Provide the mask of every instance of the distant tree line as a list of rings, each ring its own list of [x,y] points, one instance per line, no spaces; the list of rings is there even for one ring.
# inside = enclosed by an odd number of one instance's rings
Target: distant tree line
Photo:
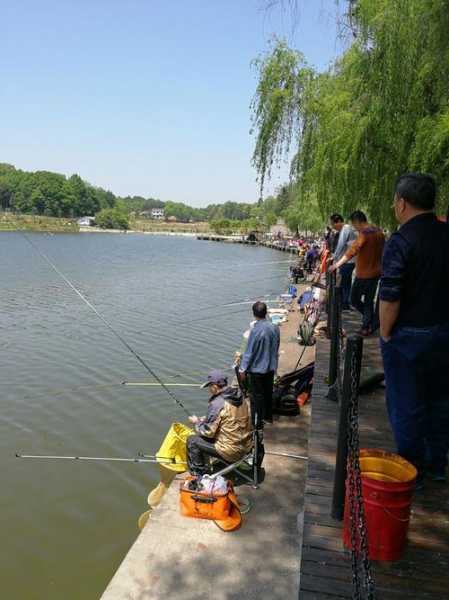
[[[228,231],[238,229],[245,231],[270,226],[281,216],[287,216],[291,193],[289,186],[284,186],[275,197],[271,196],[258,203],[248,203],[226,202],[222,204],[211,204],[204,208],[194,208],[180,202],[164,201],[150,197],[134,196],[118,197],[111,192],[91,185],[83,180],[76,174],[69,177],[49,171],[28,172],[17,169],[12,165],[0,163],[0,210],[20,213],[69,218],[76,218],[82,216],[95,216],[97,225],[108,228],[114,226],[126,229],[130,215],[137,216],[150,212],[152,208],[163,208],[167,217],[174,217],[179,222],[200,221],[209,221],[216,230]]]
[[[47,171],[28,172],[19,170],[8,164],[0,164],[0,206],[2,210],[10,210],[21,213],[35,214],[58,217],[75,217],[83,215],[93,215],[104,208],[110,208],[116,205],[116,197],[112,193],[101,188],[94,187],[86,183],[77,175],[67,178],[63,175]]]

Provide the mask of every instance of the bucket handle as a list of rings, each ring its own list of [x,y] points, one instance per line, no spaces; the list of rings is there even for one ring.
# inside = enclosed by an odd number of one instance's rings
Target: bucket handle
[[[390,512],[387,508],[383,507],[382,507],[385,513],[394,519],[398,521],[406,523],[410,521],[410,517],[405,518],[401,518],[397,516]]]
[[[386,507],[382,506],[383,511],[388,515],[394,519],[398,521],[406,523],[410,521],[410,517],[408,517],[404,519],[397,516],[390,512]],[[370,494],[370,498],[377,499],[379,495],[375,492]]]

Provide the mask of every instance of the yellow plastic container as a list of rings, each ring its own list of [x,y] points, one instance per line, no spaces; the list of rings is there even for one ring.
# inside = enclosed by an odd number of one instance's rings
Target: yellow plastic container
[[[163,442],[156,455],[157,458],[161,460],[161,464],[167,468],[177,472],[183,472],[187,470],[187,451],[186,442],[188,437],[194,433],[192,429],[181,423],[173,423],[165,437]],[[166,463],[163,459],[174,459],[175,462],[180,464],[174,464]]]
[[[362,449],[360,452],[360,464],[363,477],[373,479],[379,481],[399,483],[406,483],[410,482],[416,478],[417,474],[415,467],[399,455],[376,449]]]

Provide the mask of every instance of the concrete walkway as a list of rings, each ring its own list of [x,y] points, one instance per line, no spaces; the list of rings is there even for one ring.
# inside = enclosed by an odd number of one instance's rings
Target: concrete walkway
[[[256,598],[260,600],[296,600],[298,596],[302,526],[303,494],[307,461],[265,455],[266,478],[257,491],[248,486],[240,486],[236,493],[252,501],[252,509],[244,518],[242,527],[239,531],[225,533],[218,529],[213,522],[182,517],[179,512],[178,480],[174,480],[160,506],[153,511],[150,519],[116,573],[103,595],[102,600],[229,600]],[[282,417],[271,426],[266,427],[264,437],[265,449],[306,455],[310,412],[307,405],[298,417]],[[298,326],[299,314],[295,312],[281,328],[280,374],[294,369],[301,348],[294,338]],[[301,364],[306,364],[313,359],[314,348],[308,348]]]

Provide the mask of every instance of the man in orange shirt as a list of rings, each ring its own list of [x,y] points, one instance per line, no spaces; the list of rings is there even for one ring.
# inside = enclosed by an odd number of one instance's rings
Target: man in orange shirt
[[[385,238],[381,229],[368,223],[365,214],[361,211],[354,211],[350,217],[350,221],[359,234],[357,238],[343,256],[329,270],[334,271],[356,256],[356,275],[351,294],[351,303],[362,315],[362,327],[360,331],[361,335],[365,336],[369,335],[378,328],[379,322],[374,303],[377,288],[381,272],[381,264]]]

